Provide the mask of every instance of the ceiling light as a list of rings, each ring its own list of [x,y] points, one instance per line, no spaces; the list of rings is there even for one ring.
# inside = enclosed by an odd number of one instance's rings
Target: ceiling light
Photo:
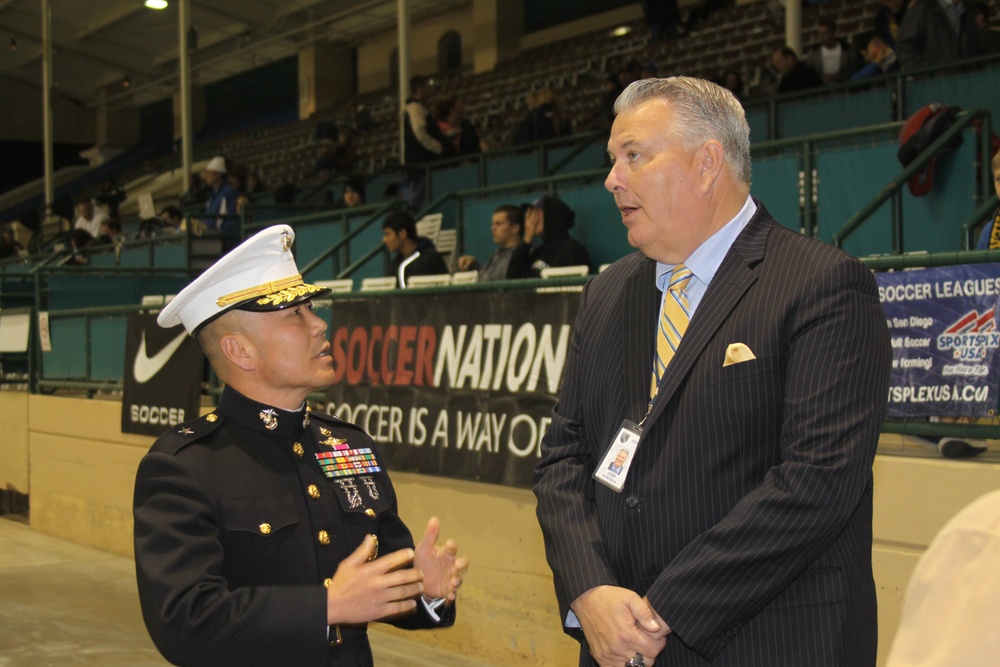
[[[631,28],[627,26],[621,26],[612,30],[611,35],[615,37],[620,37],[628,34],[631,32]]]
[[[167,0],[145,0],[145,6],[150,9],[161,10],[167,8],[168,4]]]

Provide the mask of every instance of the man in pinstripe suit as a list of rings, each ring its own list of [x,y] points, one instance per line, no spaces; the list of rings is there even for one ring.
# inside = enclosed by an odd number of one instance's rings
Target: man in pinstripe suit
[[[875,590],[871,571],[872,465],[886,401],[891,354],[887,329],[872,275],[863,264],[835,248],[781,227],[750,193],[749,129],[740,103],[724,89],[699,79],[677,77],[634,82],[619,98],[608,148],[613,164],[605,185],[615,198],[635,253],[617,262],[589,283],[582,295],[558,405],[543,446],[534,489],[565,631],[582,642],[580,664],[751,667],[867,667],[875,664],[877,635]],[[692,272],[684,297],[689,323],[660,380],[650,389],[665,284],[679,263]],[[637,444],[619,491],[599,478],[623,433],[635,433]]]

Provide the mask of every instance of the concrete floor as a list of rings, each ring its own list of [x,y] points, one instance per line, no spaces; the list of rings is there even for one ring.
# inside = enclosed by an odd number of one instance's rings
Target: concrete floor
[[[148,637],[140,614],[132,559],[77,545],[31,530],[24,516],[0,516],[0,667],[86,666],[91,667],[160,667],[169,664],[159,654]],[[429,665],[444,667],[491,667],[466,657],[431,649],[380,630],[375,626],[369,632],[377,666],[418,667]]]

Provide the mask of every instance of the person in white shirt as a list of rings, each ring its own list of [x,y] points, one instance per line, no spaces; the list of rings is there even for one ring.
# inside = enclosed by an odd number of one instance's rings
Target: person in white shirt
[[[82,229],[88,232],[92,237],[97,238],[100,234],[101,224],[110,219],[109,216],[102,211],[96,210],[91,200],[87,199],[79,202],[76,207],[78,216],[74,225],[74,229]]]

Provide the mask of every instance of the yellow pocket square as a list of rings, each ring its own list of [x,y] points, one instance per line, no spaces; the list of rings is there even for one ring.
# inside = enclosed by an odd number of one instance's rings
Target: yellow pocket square
[[[733,343],[728,346],[726,352],[723,367],[757,359],[748,346],[742,343]]]

